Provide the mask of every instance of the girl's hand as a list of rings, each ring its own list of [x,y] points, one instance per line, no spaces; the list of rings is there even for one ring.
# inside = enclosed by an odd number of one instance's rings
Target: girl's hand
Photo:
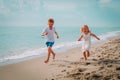
[[[57,34],[57,39],[59,39],[59,36]]]
[[[81,39],[78,39],[78,41],[81,41]]]
[[[79,41],[81,41],[83,37],[83,36],[82,34],[78,40]]]
[[[99,40],[100,40],[100,38],[96,38]]]

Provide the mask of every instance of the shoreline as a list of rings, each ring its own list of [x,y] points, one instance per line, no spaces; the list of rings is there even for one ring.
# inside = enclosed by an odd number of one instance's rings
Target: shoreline
[[[17,63],[28,60],[33,59],[40,57],[45,57],[47,54],[46,48],[43,48],[42,52],[41,49],[37,48],[39,49],[32,50],[28,50],[20,54],[15,53],[18,55],[6,56],[8,57],[3,57],[3,62],[1,57],[0,61],[0,66],[3,66]],[[76,41],[74,42],[72,42],[68,44],[67,42],[67,44],[57,45],[53,47],[56,53],[60,54],[69,50],[73,48],[76,48],[81,46],[81,43]],[[93,38],[92,44],[94,44],[98,43],[102,41],[108,40],[109,38],[113,38],[119,36],[120,31],[114,31],[112,32],[107,32],[106,34],[100,35],[101,40],[99,41],[95,40],[95,42]]]
[[[49,64],[46,64],[44,62],[44,61],[46,57],[39,57],[34,59],[23,61],[21,62],[0,67],[0,80],[80,80],[81,78],[85,78],[83,79],[87,80],[87,78],[100,79],[107,78],[107,79],[111,78],[120,79],[120,65],[119,67],[120,61],[120,56],[119,52],[120,46],[120,37],[113,37],[115,38],[111,38],[102,42],[96,43],[98,44],[93,44],[91,48],[91,55],[88,59],[86,63],[83,63],[83,56],[81,52],[81,47],[73,48],[65,52],[60,53],[62,54],[58,54],[56,55],[56,59],[54,62],[51,57]],[[113,73],[115,74],[112,74]]]

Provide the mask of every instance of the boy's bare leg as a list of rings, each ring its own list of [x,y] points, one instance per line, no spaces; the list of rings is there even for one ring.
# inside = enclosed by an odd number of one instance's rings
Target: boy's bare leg
[[[51,51],[51,47],[48,47],[48,55],[46,61],[45,59],[45,63],[48,63],[49,61]]]
[[[55,55],[56,55],[54,51],[53,51],[51,47],[51,52],[53,56],[53,59],[55,59]]]
[[[86,62],[87,59],[86,52],[83,52],[84,58]]]
[[[90,55],[90,52],[89,51],[85,51],[87,52],[87,57],[91,56]]]

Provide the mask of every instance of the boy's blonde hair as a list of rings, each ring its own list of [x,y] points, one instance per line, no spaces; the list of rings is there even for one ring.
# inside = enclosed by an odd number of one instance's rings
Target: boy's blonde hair
[[[83,25],[81,29],[80,28],[80,32],[83,32],[83,28],[86,27],[87,28],[89,32],[91,32],[88,26],[87,25]]]
[[[50,18],[49,20],[48,18],[48,22],[53,23],[54,23],[54,19],[52,18]]]

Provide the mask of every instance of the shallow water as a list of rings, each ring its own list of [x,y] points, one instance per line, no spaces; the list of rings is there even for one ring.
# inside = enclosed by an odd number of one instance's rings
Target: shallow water
[[[9,62],[11,60],[24,59],[22,58],[37,56],[45,56],[47,52],[46,53],[45,37],[41,37],[40,35],[44,27],[0,27],[0,63]],[[80,36],[80,31],[79,33],[80,27],[56,27],[56,29],[60,37],[60,39],[56,39],[56,40],[55,44],[53,48],[56,52],[60,53],[58,52],[64,51],[73,47],[79,46],[82,44],[79,42],[77,42],[78,37]],[[120,27],[112,27],[108,28],[100,27],[91,27],[91,31],[97,35],[99,35],[102,40],[104,40],[110,37],[119,36],[120,32]],[[93,42],[95,42],[94,40]]]

